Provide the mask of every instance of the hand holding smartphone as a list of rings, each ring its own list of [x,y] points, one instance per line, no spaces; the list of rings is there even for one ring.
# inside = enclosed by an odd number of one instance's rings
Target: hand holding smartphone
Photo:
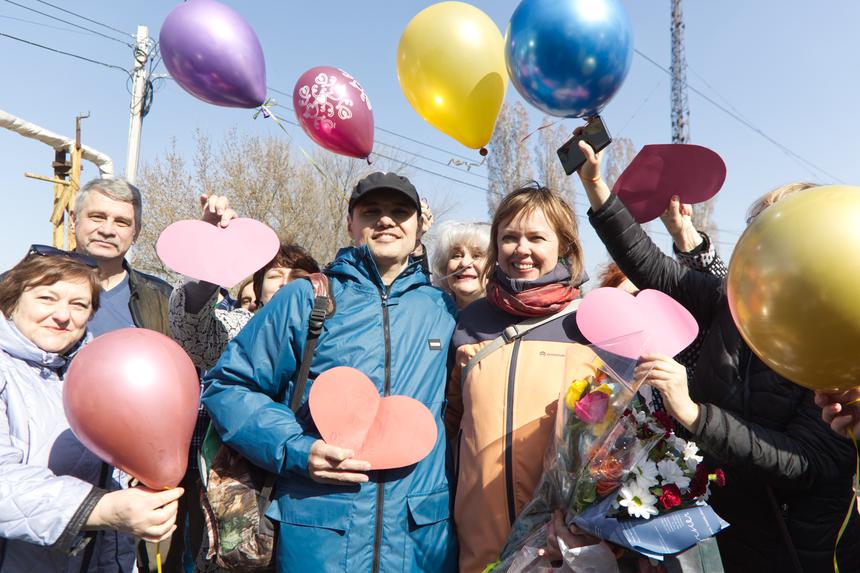
[[[581,133],[573,137],[562,145],[557,151],[558,155],[566,174],[570,175],[576,171],[587,160],[579,146],[579,141],[584,141],[590,145],[596,153],[608,146],[612,142],[611,137],[604,124],[601,116],[593,116],[583,128]]]

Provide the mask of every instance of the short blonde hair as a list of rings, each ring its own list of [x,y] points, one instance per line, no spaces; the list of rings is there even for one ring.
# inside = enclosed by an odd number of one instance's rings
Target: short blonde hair
[[[458,246],[475,246],[488,253],[490,242],[490,225],[486,223],[447,222],[440,224],[438,235],[431,259],[431,270],[433,277],[433,284],[446,291],[451,292],[446,280],[441,280],[447,273],[447,265],[454,248]]]
[[[498,262],[498,248],[497,241],[499,229],[502,223],[517,217],[529,215],[540,210],[551,225],[559,240],[559,259],[568,262],[571,276],[570,282],[575,285],[583,270],[583,254],[574,213],[567,201],[559,193],[534,183],[515,190],[503,198],[495,212],[491,226],[491,233],[487,259],[481,278],[486,279],[493,273]]]
[[[789,195],[796,192],[811,189],[820,185],[808,182],[795,182],[789,184],[783,185],[772,190],[758,198],[748,209],[746,221],[748,225],[754,221],[762,212],[772,205]]]

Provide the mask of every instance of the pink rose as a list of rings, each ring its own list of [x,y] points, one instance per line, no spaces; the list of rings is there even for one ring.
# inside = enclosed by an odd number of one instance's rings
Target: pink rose
[[[606,414],[609,403],[609,397],[606,393],[598,391],[593,391],[580,399],[576,404],[574,412],[577,417],[585,423],[592,424],[602,422]]]

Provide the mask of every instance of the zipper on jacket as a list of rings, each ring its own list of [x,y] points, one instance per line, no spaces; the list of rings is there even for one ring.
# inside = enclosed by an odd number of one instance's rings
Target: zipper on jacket
[[[516,517],[516,508],[514,494],[514,488],[512,471],[513,463],[513,450],[512,446],[513,434],[514,398],[517,362],[520,340],[518,337],[514,342],[508,377],[507,396],[505,427],[505,442],[504,465],[508,512],[510,524],[512,527]]]
[[[380,566],[380,555],[382,531],[382,523],[384,504],[384,472],[379,470],[378,475],[376,498],[376,508],[373,555],[372,573],[378,573]],[[391,366],[391,351],[389,321],[389,313],[387,303],[391,287],[389,284],[385,289],[379,288],[381,298],[384,330],[385,358],[385,369],[384,396],[388,396],[390,393],[391,378],[390,374]]]

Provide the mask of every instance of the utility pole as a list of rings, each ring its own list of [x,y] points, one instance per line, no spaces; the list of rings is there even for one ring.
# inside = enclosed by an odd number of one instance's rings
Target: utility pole
[[[134,60],[133,81],[127,157],[126,164],[126,179],[133,184],[136,178],[138,165],[144,104],[146,93],[146,67],[149,57],[149,43],[148,26],[137,26],[137,43],[134,52]]]
[[[687,87],[686,74],[687,68],[684,43],[684,24],[682,8],[682,0],[671,0],[671,109],[672,143],[681,144],[690,142],[690,114],[687,97]],[[717,225],[712,221],[713,203],[713,198],[693,206],[692,222],[696,228],[707,233],[715,245],[717,240]]]
[[[683,34],[684,26],[681,0],[671,0],[671,93],[672,97],[671,108],[672,134],[672,143],[688,143],[690,139],[689,128],[689,109],[687,101],[686,70],[686,63]]]

